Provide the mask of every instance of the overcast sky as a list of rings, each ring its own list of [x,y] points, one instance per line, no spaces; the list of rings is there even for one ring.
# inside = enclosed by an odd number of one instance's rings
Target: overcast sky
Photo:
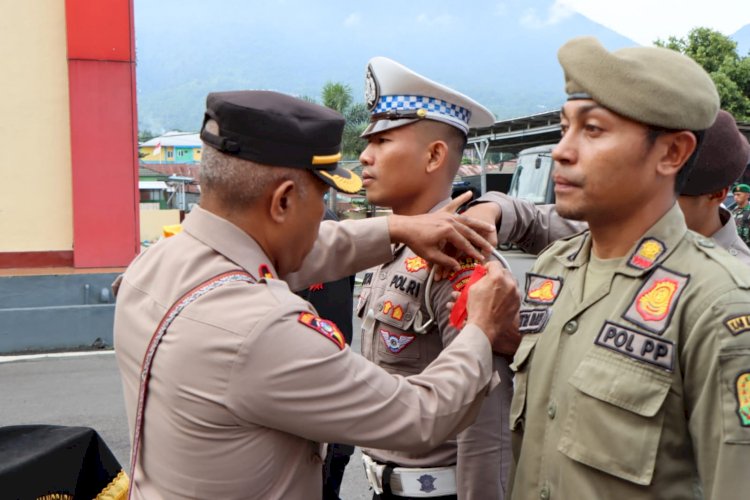
[[[555,16],[554,9],[563,6],[570,7],[592,20],[624,35],[641,44],[650,45],[658,38],[665,40],[670,36],[684,37],[690,29],[698,26],[712,28],[726,35],[731,35],[746,24],[750,24],[750,0],[556,0],[557,5],[552,7],[550,15]]]

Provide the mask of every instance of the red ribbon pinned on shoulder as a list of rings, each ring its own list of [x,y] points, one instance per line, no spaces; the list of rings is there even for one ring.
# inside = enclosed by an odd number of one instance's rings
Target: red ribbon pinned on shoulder
[[[480,264],[477,264],[474,269],[468,281],[462,290],[452,309],[450,316],[450,325],[458,329],[462,328],[467,318],[467,308],[468,292],[471,286],[480,279],[487,274],[487,269]]]

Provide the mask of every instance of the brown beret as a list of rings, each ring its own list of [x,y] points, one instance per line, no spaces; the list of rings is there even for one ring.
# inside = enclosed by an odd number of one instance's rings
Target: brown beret
[[[639,47],[622,49],[609,53],[595,37],[578,37],[569,41],[559,49],[558,58],[565,74],[566,90],[571,99],[588,98],[621,115],[644,124],[678,130],[704,130],[713,123],[719,108],[719,97],[715,85],[705,70],[690,58],[670,49],[655,47]]]
[[[715,192],[729,186],[741,176],[750,160],[750,145],[746,139],[739,130],[731,113],[721,110],[712,126],[704,132],[704,136],[685,185],[681,191],[683,195],[695,196]]]
[[[205,116],[200,136],[204,143],[226,154],[268,166],[277,166],[306,169],[337,190],[349,193],[357,193],[362,185],[361,179],[354,173],[340,166],[342,135],[345,123],[345,118],[334,110],[276,92],[247,90],[210,93],[207,97]],[[218,134],[210,133],[205,126],[209,119],[215,120],[219,128]]]

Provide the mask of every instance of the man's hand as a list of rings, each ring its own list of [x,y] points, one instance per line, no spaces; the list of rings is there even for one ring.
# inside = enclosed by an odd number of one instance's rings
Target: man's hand
[[[473,206],[464,211],[462,215],[474,220],[482,221],[492,225],[492,235],[487,237],[488,241],[493,245],[493,248],[497,246],[497,240],[496,225],[501,216],[501,207],[495,203],[481,203]],[[453,269],[438,265],[434,276],[435,282],[445,278],[453,272]],[[461,258],[462,254],[457,249],[449,246],[444,249],[444,253],[455,259]]]
[[[520,295],[518,291],[515,279],[509,270],[504,269],[499,262],[492,261],[486,264],[487,274],[469,288],[467,305],[468,313],[467,323],[472,323],[480,327],[487,336],[495,353],[513,355],[520,343],[519,322]]]
[[[471,192],[467,192],[453,200],[440,210],[434,213],[414,216],[405,216],[393,215],[388,217],[389,230],[392,242],[405,244],[418,255],[433,263],[449,269],[457,269],[461,266],[454,256],[463,253],[482,262],[496,243],[496,230],[494,225],[459,214],[454,213],[459,206],[471,199]]]

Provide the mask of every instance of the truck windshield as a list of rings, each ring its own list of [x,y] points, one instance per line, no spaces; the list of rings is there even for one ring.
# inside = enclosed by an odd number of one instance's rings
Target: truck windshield
[[[547,199],[549,191],[548,186],[551,181],[550,177],[553,161],[548,152],[522,154],[518,157],[518,161],[512,185],[509,194],[513,196],[539,204],[550,203]]]

